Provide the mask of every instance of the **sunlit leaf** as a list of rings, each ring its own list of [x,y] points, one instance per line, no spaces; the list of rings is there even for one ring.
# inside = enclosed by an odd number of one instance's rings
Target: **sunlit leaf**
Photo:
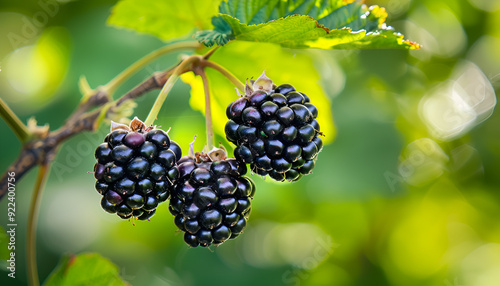
[[[108,24],[132,29],[144,33],[150,33],[164,40],[170,40],[175,38],[186,37],[196,29],[208,29],[212,28],[211,21],[212,16],[216,14],[220,0],[206,0],[202,1],[188,0],[181,1],[165,0],[160,1],[150,0],[120,0],[113,8],[112,13],[108,19]]]
[[[98,286],[114,286],[129,285],[120,278],[118,267],[107,259],[95,253],[91,253],[87,254],[82,254],[75,256],[66,256],[61,259],[58,265],[44,284],[44,286],[89,285]]]
[[[208,46],[216,44],[223,45],[230,40],[238,40],[260,42],[268,42],[291,48],[353,49],[370,48],[400,48],[411,49],[420,48],[417,44],[403,40],[403,35],[395,32],[385,24],[387,13],[383,7],[362,5],[359,1],[329,1],[313,0],[281,1],[271,0],[267,1],[251,0],[243,1],[229,0],[221,3],[218,15],[213,17],[214,30],[208,31],[201,31],[194,35],[196,39]]]
[[[229,15],[239,20],[241,23],[251,25],[264,23],[288,16],[293,15],[308,15],[317,20],[323,21],[325,23],[320,23],[331,29],[342,27],[353,19],[357,18],[366,11],[361,11],[362,6],[360,1],[348,0],[290,0],[286,1],[274,0],[223,0],[219,7],[219,13]]]
[[[286,1],[272,0],[241,0],[181,1],[165,0],[161,1],[145,0],[122,0],[113,7],[112,13],[108,20],[109,24],[133,29],[139,32],[152,34],[164,40],[187,37],[196,30],[200,30],[195,35],[196,39],[207,46],[224,45],[231,40],[237,40],[274,43],[285,47],[300,48],[347,49],[372,48],[405,48],[410,49],[419,48],[418,45],[404,40],[402,35],[395,33],[384,23],[387,16],[385,9],[377,6],[368,7],[359,1],[327,0],[290,0]]]
[[[291,16],[263,24],[255,25],[247,25],[240,23],[237,19],[227,15],[220,15],[232,28],[233,36],[235,40],[258,42],[264,42],[278,44],[284,47],[293,48],[312,48],[331,49],[398,48],[414,49],[419,48],[419,45],[405,40],[403,35],[389,30],[382,30],[374,32],[368,32],[364,30],[354,31],[348,28],[329,30],[318,24],[318,22],[308,16]]]
[[[319,84],[320,77],[311,58],[305,54],[297,54],[289,50],[285,50],[278,46],[264,43],[235,42],[214,53],[211,59],[225,67],[243,82],[248,78],[257,78],[265,70],[267,76],[273,80],[277,85],[285,83],[291,84],[298,90],[308,95],[319,111],[318,121],[324,134],[323,141],[327,144],[333,141],[335,134],[335,129],[331,112],[330,103],[325,93]],[[235,88],[227,79],[214,70],[207,69],[207,75],[209,79],[214,130],[218,134],[225,138],[224,127],[227,120],[225,111],[228,104],[238,98]],[[205,108],[202,82],[200,78],[189,73],[182,76],[183,81],[192,86],[190,103],[193,109],[203,112]]]

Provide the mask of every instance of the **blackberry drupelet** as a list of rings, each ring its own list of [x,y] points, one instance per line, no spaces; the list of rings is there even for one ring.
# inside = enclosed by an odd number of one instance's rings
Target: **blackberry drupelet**
[[[215,148],[207,153],[198,153],[190,152],[190,156],[184,156],[178,161],[179,178],[172,193],[169,209],[175,217],[174,221],[177,227],[184,232],[184,240],[189,246],[194,247],[198,246],[207,247],[211,245],[219,245],[229,239],[235,238],[245,229],[251,209],[251,201],[255,191],[255,187],[251,179],[242,176],[248,171],[246,165],[234,159],[226,159],[226,154],[223,148]]]
[[[170,197],[170,193],[179,174],[176,164],[181,155],[181,150],[178,144],[170,140],[166,132],[160,129],[145,126],[143,122],[134,117],[129,126],[112,122],[111,131],[106,137],[105,142],[96,147],[95,156],[97,162],[94,167],[94,175],[97,180],[95,186],[96,190],[102,195],[101,205],[104,210],[110,213],[115,213],[123,219],[135,217],[140,220],[146,220],[153,216],[159,203],[163,202]]]
[[[237,146],[233,152],[236,159],[250,165],[253,172],[263,176],[268,175],[276,181],[298,181],[302,176],[312,172],[318,154],[321,150],[323,145],[320,136],[320,127],[316,119],[318,111],[306,94],[296,91],[292,85],[284,84],[277,86],[263,73],[256,81],[251,81],[252,87],[247,83],[245,87],[245,95],[234,101],[227,106],[226,114],[229,120],[225,125],[226,138]]]

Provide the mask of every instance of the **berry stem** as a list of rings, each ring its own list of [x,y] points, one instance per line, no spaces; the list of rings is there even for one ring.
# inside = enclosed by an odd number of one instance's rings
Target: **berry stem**
[[[7,105],[0,97],[0,115],[7,124],[12,130],[21,142],[24,143],[28,141],[31,137],[31,133],[27,127]]]
[[[165,54],[179,50],[188,49],[195,49],[201,46],[198,42],[194,41],[187,42],[179,42],[168,45],[160,48],[150,53],[137,61],[123,71],[105,85],[101,89],[111,96],[121,84],[127,80],[131,76],[144,67],[161,56]]]
[[[205,98],[205,115],[206,123],[207,149],[209,150],[214,146],[215,146],[213,126],[212,120],[211,107],[210,93],[208,80],[204,69],[202,68],[196,68],[195,73],[201,76],[203,83]]]
[[[203,54],[203,59],[206,60],[208,60],[220,46],[216,46],[216,47],[212,49],[204,55]]]
[[[216,70],[228,79],[243,93],[245,89],[245,85],[240,81],[230,72],[225,68],[222,66],[212,61],[203,59],[199,64],[203,67],[208,67],[212,68]]]
[[[40,286],[38,275],[36,255],[36,232],[38,215],[41,199],[45,184],[49,174],[50,168],[50,164],[44,164],[40,166],[40,167],[34,188],[31,201],[27,225],[27,246],[26,250],[28,263],[27,264],[27,268],[29,284],[31,286]]]
[[[173,86],[181,74],[192,69],[187,67],[192,64],[196,61],[200,61],[201,56],[197,55],[193,55],[184,59],[174,70],[163,87],[147,117],[144,122],[146,126],[150,126],[155,121],[160,110],[168,94],[171,90]]]

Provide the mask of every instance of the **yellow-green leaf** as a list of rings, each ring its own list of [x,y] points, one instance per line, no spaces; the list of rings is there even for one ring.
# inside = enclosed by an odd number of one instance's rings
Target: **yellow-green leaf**
[[[229,15],[221,14],[219,15],[231,26],[233,35],[236,40],[258,42],[264,42],[278,44],[284,47],[293,48],[311,48],[334,49],[393,48],[416,49],[420,47],[418,44],[405,40],[403,35],[390,30],[382,30],[374,32],[366,32],[365,30],[353,31],[348,28],[330,30],[318,24],[318,22],[309,16],[300,15],[296,15],[257,25],[249,25],[243,24],[237,19]]]
[[[362,1],[342,0],[224,0],[219,7],[219,14],[211,19],[215,29],[196,32],[194,36],[199,42],[207,46],[218,45],[224,45],[230,40],[236,40],[273,43],[290,48],[313,48],[332,49],[397,48],[413,49],[420,48],[418,44],[403,40],[403,35],[394,32],[392,27],[386,25],[385,21],[388,15],[384,8],[375,5],[371,6],[363,5]]]
[[[164,40],[171,40],[177,38],[189,36],[195,29],[212,29],[211,17],[216,14],[220,0],[205,0],[201,1],[189,0],[178,1],[168,0],[121,0],[112,8],[112,13],[108,19],[108,24],[133,29],[139,32],[152,34]]]

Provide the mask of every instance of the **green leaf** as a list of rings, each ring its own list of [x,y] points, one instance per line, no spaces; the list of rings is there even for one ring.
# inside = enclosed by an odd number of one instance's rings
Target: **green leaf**
[[[319,19],[318,23],[330,29],[336,29],[340,28],[345,27],[350,23],[354,21],[359,18],[363,14],[361,4],[360,6],[358,2],[354,2],[347,5],[341,7],[333,11],[329,14]]]
[[[207,46],[211,46],[215,44],[225,45],[228,41],[234,39],[230,25],[220,17],[213,17],[212,22],[215,28],[212,30],[207,30],[201,31],[197,33],[197,38],[199,42],[204,44]]]
[[[77,285],[110,286],[118,286],[129,285],[120,278],[118,268],[111,262],[98,254],[92,253],[82,254],[76,256],[72,255],[63,257],[54,271],[53,271],[44,284],[44,286],[73,286]]]
[[[174,0],[120,0],[113,8],[107,23],[113,25],[132,29],[139,32],[152,34],[164,40],[170,40],[189,36],[194,30],[199,29],[203,30],[212,28],[211,21],[212,16],[217,15],[217,10],[220,0],[205,0],[201,1],[189,0],[178,1]]]
[[[308,15],[317,20],[330,15],[331,13],[345,5],[349,5],[353,2],[358,7],[362,6],[359,1],[349,0],[290,0],[286,1],[274,0],[223,0],[219,7],[219,13],[229,15],[241,21],[241,23],[251,25],[264,23],[291,15]]]
[[[329,29],[336,29],[345,27],[349,27],[355,30],[364,29],[370,31],[379,26],[366,26],[368,17],[371,13],[372,8],[377,6],[368,7],[359,1],[350,0],[346,1],[342,0],[290,0],[286,1],[272,0],[228,0],[222,2],[219,7],[219,13],[231,16],[237,19],[243,24],[251,25],[264,23],[293,15],[308,15]],[[378,13],[376,17],[383,17],[384,21],[387,15],[382,7],[383,13]],[[382,20],[379,24],[383,24]]]
[[[278,85],[286,83],[292,84],[296,89],[308,95],[319,111],[318,121],[325,136],[322,138],[325,144],[331,143],[335,137],[335,129],[329,100],[325,92],[319,84],[320,76],[310,55],[298,53],[272,44],[236,41],[212,54],[210,59],[225,67],[243,82],[246,78],[256,79],[265,70],[268,77],[272,79],[274,83]],[[208,67],[206,71],[209,82],[214,132],[225,139],[224,127],[227,121],[226,110],[228,104],[238,98],[234,85],[223,76]],[[195,77],[193,73],[186,73],[181,76],[182,80],[191,86],[191,93],[190,104],[193,109],[204,113],[205,107],[203,85],[200,77]],[[229,147],[227,142],[224,146]],[[201,136],[198,140],[202,141]]]
[[[308,16],[291,16],[266,23],[257,25],[248,25],[242,24],[236,19],[228,15],[220,15],[232,28],[235,40],[258,42],[264,42],[278,44],[284,47],[291,48],[311,48],[332,49],[397,48],[403,48],[412,49],[419,48],[418,44],[403,40],[403,35],[388,30],[384,30],[373,32],[366,32],[365,30],[355,31],[346,28],[342,29],[329,30],[318,24],[318,22]]]
[[[208,31],[201,31],[194,35],[196,39],[208,46],[215,44],[224,45],[231,39],[246,41],[275,43],[288,48],[354,49],[369,48],[393,48],[416,49],[421,48],[418,44],[403,40],[404,36],[393,31],[391,27],[386,26],[385,22],[387,15],[385,9],[378,6],[367,7],[358,1],[328,0],[290,0],[286,1],[268,0],[228,0],[221,3],[217,20],[214,24],[216,33]]]

